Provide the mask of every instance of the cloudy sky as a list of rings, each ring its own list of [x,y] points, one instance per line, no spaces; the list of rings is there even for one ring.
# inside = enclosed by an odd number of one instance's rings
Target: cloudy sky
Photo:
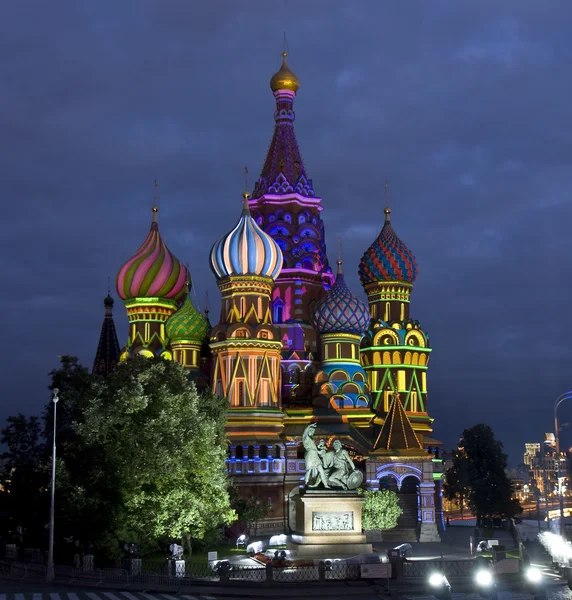
[[[335,260],[336,236],[341,236],[347,281],[362,296],[357,276],[358,259],[382,226],[383,182],[389,178],[393,227],[418,257],[419,275],[412,298],[412,314],[429,333],[433,351],[429,372],[430,412],[435,419],[435,435],[451,447],[464,428],[483,421],[491,425],[508,450],[512,464],[520,460],[525,441],[535,441],[551,430],[553,399],[572,387],[572,292],[571,113],[572,9],[567,2],[520,0],[465,2],[306,0],[299,1],[83,0],[49,2],[21,0],[4,4],[0,24],[0,166],[3,222],[1,295],[3,326],[0,420],[18,411],[37,413],[47,398],[48,372],[57,365],[58,354],[74,354],[91,367],[99,335],[108,280],[144,240],[150,223],[154,177],[159,183],[160,229],[171,250],[191,267],[198,306],[202,308],[208,291],[216,321],[219,294],[208,264],[209,247],[238,220],[245,164],[257,178],[272,134],[274,103],[268,80],[279,67],[283,33],[287,32],[290,65],[302,82],[295,105],[297,134],[308,173],[321,197],[331,260]],[[117,302],[114,314],[121,344],[127,339],[124,306]],[[572,421],[572,403],[561,407],[561,421]],[[572,425],[562,439],[572,446]]]

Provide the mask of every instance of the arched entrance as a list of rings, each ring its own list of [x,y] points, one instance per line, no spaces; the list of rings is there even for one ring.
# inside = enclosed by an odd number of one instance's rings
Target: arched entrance
[[[386,490],[393,491],[398,493],[398,482],[396,478],[390,475],[385,475],[379,479],[379,490]]]
[[[411,465],[401,464],[387,464],[378,466],[376,472],[380,489],[387,489],[397,493],[399,504],[403,512],[400,516],[396,527],[391,530],[384,531],[382,535],[384,540],[403,543],[417,541],[418,537],[419,501],[419,486],[423,473],[417,468]]]
[[[419,480],[415,475],[408,475],[401,481],[401,486],[398,493],[399,497],[399,503],[403,511],[399,518],[398,527],[416,530],[418,522],[419,514],[418,506],[419,502],[418,498]]]

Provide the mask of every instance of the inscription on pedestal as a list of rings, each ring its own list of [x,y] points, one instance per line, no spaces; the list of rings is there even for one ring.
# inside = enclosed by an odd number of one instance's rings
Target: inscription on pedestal
[[[354,512],[312,512],[312,531],[353,531],[354,527]]]

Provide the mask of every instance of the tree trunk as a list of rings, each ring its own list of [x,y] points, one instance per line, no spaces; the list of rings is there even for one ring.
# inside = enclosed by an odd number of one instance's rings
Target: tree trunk
[[[190,561],[192,557],[192,543],[190,534],[186,533],[185,535],[184,533],[184,539],[182,540],[183,544],[183,546],[186,545],[188,550],[188,554],[189,560]]]

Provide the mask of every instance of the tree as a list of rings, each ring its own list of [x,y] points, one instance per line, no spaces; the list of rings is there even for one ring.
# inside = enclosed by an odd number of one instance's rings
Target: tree
[[[231,485],[229,489],[229,493],[231,505],[235,512],[239,522],[245,524],[249,535],[256,535],[258,522],[267,517],[270,512],[271,508],[268,504],[261,503],[260,500],[253,496],[246,498],[241,495],[237,486]],[[254,532],[251,531],[254,525]]]
[[[511,483],[505,471],[507,466],[507,457],[502,450],[503,446],[501,442],[495,439],[493,431],[488,425],[480,424],[464,430],[459,443],[458,453],[466,460],[467,477],[470,482],[469,496],[469,504],[477,519],[479,525],[483,517],[512,517],[522,512],[519,502],[512,498],[512,488]]]
[[[458,450],[454,450],[452,465],[445,473],[445,478],[444,493],[446,498],[451,501],[457,500],[461,510],[461,519],[463,516],[463,509],[465,500],[469,495],[470,489],[467,459],[465,453]]]
[[[144,547],[154,546],[158,538],[168,538],[182,541],[192,553],[191,538],[202,538],[213,526],[231,523],[235,518],[227,493],[228,481],[225,462],[227,451],[224,430],[226,418],[226,406],[220,399],[210,394],[199,395],[194,385],[188,383],[185,369],[176,362],[160,359],[134,358],[121,364],[111,376],[94,384],[92,396],[85,407],[82,422],[77,423],[76,429],[90,447],[99,449],[106,457],[107,467],[114,473],[121,501],[117,507],[112,534],[118,540],[134,541]]]
[[[1,476],[2,486],[8,493],[3,495],[6,501],[6,507],[10,520],[10,528],[12,536],[17,542],[32,546],[42,545],[46,537],[46,526],[49,516],[49,484],[50,480],[49,467],[46,461],[46,447],[44,442],[40,420],[35,416],[27,417],[21,413],[7,418],[7,426],[1,430],[0,443],[7,445],[7,451],[2,454],[3,464]]]
[[[100,448],[88,444],[77,431],[77,425],[83,421],[83,413],[101,380],[93,375],[72,356],[60,356],[60,367],[51,371],[50,391],[59,390],[57,407],[56,428],[57,453],[55,510],[57,523],[55,548],[58,556],[62,555],[63,539],[69,539],[82,545],[89,543],[101,543],[112,526],[117,506],[120,502],[113,470],[109,466],[106,455]],[[51,452],[53,429],[53,404],[51,396],[44,409],[43,417],[45,438],[49,441],[47,451]]]
[[[394,528],[397,524],[399,516],[404,512],[398,503],[398,497],[395,492],[387,490],[372,490],[358,489],[360,495],[364,496],[365,500],[362,507],[362,526],[364,530],[385,530]]]

